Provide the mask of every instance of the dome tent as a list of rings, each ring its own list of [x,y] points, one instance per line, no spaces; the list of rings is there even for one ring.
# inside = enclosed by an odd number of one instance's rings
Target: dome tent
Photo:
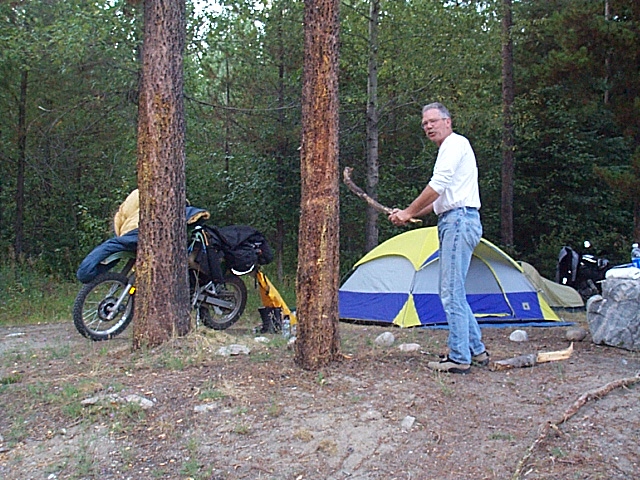
[[[446,317],[438,294],[439,244],[436,227],[426,227],[405,232],[384,242],[361,258],[339,290],[339,313],[341,319],[396,325],[402,327],[409,327],[446,324]],[[524,274],[520,265],[500,249],[483,238],[474,251],[466,283],[467,298],[472,310],[480,323],[523,323],[560,320]]]

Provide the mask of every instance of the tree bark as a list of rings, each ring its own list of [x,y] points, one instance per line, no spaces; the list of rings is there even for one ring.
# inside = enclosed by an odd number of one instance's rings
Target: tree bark
[[[280,25],[277,30],[278,40],[278,84],[277,88],[278,106],[278,111],[277,115],[278,127],[276,160],[277,184],[279,189],[284,189],[286,180],[284,172],[284,163],[288,148],[286,136],[284,134],[286,128],[285,123],[285,114],[284,112],[285,100],[284,96],[285,92],[285,37],[282,26],[283,12],[282,7],[278,9],[278,18]],[[276,268],[278,281],[282,282],[284,278],[284,258],[285,224],[281,215],[276,219],[275,246]]]
[[[380,0],[370,0],[369,23],[369,49],[368,74],[367,129],[367,180],[366,187],[368,195],[377,201],[377,190],[379,178],[379,139],[378,120],[379,116],[378,107],[378,24],[380,4]],[[375,209],[368,205],[366,209],[366,222],[365,229],[366,233],[365,244],[366,251],[369,251],[377,246],[379,233],[378,224],[378,213]]]
[[[340,350],[338,319],[339,255],[339,189],[338,154],[338,71],[339,0],[306,0],[304,16],[304,58],[302,104],[301,189],[301,215],[299,231],[297,282],[297,302],[298,338],[296,342],[295,363],[306,370],[316,370],[338,358]]]
[[[605,65],[604,94],[603,101],[606,106],[610,103],[610,88],[609,88],[611,73],[611,51],[609,47],[605,54]],[[604,16],[605,22],[610,22],[610,7],[609,0],[605,0],[604,7]]]
[[[18,156],[16,178],[16,185],[15,200],[16,206],[15,227],[14,251],[16,262],[24,252],[24,231],[25,175],[26,153],[26,130],[26,111],[28,80],[28,70],[22,70],[20,84],[20,94],[18,108]]]
[[[633,239],[636,243],[640,242],[640,200],[637,196],[633,200],[633,214],[634,224],[633,235]]]
[[[138,123],[138,184],[140,191],[140,220],[136,279],[137,285],[133,348],[159,345],[175,334],[182,335],[190,331],[189,294],[187,282],[185,164],[185,126],[183,96],[183,54],[185,38],[185,1],[146,0],[144,4],[144,37]]]
[[[512,247],[514,243],[513,218],[514,174],[515,170],[514,157],[514,129],[512,117],[512,110],[514,99],[513,54],[513,47],[511,34],[512,24],[512,0],[503,0],[502,33],[502,89],[503,111],[502,158],[502,171],[501,176],[502,184],[501,207],[501,231],[502,243],[508,247]]]

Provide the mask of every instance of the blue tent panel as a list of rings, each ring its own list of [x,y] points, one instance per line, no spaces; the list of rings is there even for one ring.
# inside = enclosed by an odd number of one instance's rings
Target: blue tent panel
[[[522,292],[514,292],[506,294],[510,303],[514,310],[514,318],[524,320],[537,320],[545,318],[544,312],[541,307],[540,299],[536,291],[524,291]]]
[[[427,324],[446,323],[446,318],[439,295],[437,294],[414,294],[414,301],[416,310],[420,321],[423,325]]]
[[[471,294],[467,293],[467,299],[472,310],[476,316],[489,316],[513,318],[513,310],[509,305],[505,296],[501,293],[493,293]]]
[[[347,319],[365,319],[373,321],[379,321],[391,323],[400,311],[407,301],[409,295],[405,293],[370,293],[343,291],[339,291],[339,295],[340,317]]]

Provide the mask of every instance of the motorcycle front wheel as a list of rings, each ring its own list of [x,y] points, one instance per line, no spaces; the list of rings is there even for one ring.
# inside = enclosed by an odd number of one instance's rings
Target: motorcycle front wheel
[[[109,340],[123,332],[132,320],[134,311],[134,297],[127,292],[125,298],[111,319],[107,318],[112,312],[118,300],[123,293],[129,282],[128,277],[120,273],[108,272],[98,276],[91,282],[84,285],[76,297],[73,308],[73,319],[76,329],[85,337],[95,341]]]
[[[246,307],[247,297],[247,291],[246,286],[241,278],[231,275],[225,276],[225,283],[216,287],[217,295],[215,297],[230,303],[230,307],[223,307],[202,302],[197,307],[199,316],[203,324],[207,327],[216,330],[225,330],[235,323],[240,317]]]

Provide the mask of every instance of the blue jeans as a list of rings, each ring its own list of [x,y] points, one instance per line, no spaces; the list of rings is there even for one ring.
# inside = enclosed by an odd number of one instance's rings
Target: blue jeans
[[[480,328],[466,298],[465,283],[473,252],[482,237],[482,228],[478,209],[464,207],[451,210],[440,215],[438,219],[438,233],[440,245],[439,265],[440,281],[439,287],[441,301],[446,315],[449,328],[448,346],[449,350],[449,358],[461,364],[470,364],[472,356],[477,355],[485,351],[485,347],[482,341]]]

